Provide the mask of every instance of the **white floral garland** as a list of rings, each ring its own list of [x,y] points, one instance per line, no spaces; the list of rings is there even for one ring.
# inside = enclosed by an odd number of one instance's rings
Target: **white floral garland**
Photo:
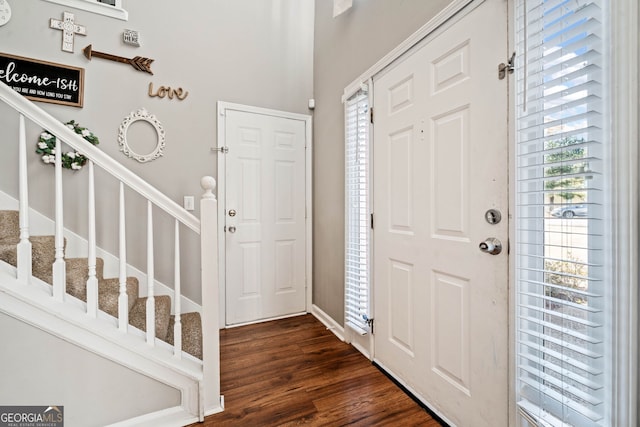
[[[46,130],[41,133],[37,144],[36,153],[41,155],[42,161],[47,164],[55,165],[55,148],[57,138]],[[76,150],[62,153],[62,167],[74,170],[80,170],[89,159]],[[73,120],[64,124],[70,129],[81,136],[90,143],[94,145],[100,144],[97,136],[93,134],[90,130],[81,126]]]

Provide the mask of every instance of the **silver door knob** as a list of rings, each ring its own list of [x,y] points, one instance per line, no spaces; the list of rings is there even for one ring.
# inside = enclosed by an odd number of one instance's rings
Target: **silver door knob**
[[[236,231],[236,227],[234,226],[230,226],[228,229],[229,232],[231,233],[235,233]]]
[[[228,215],[231,217],[235,217],[237,212],[236,211],[235,209],[232,209],[228,211]]]
[[[496,255],[502,252],[502,244],[498,239],[494,238],[488,238],[479,244],[479,249],[484,252],[492,255]]]

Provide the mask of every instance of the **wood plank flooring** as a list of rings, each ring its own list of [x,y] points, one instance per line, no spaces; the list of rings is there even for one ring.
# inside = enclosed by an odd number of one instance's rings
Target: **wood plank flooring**
[[[192,426],[248,426],[252,427],[277,426],[410,426],[439,427],[439,423],[356,350],[338,339],[310,314],[281,320],[223,330],[220,335],[221,353],[221,391],[225,398],[225,411],[205,418],[204,423]]]

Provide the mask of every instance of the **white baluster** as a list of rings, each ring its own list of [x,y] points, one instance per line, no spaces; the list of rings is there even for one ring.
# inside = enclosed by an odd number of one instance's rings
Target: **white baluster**
[[[124,185],[121,181],[120,183],[119,206],[119,291],[118,306],[119,328],[121,332],[126,332],[128,328],[128,309],[127,279],[126,264],[126,235],[125,212]]]
[[[148,201],[147,247],[147,290],[146,313],[146,340],[149,345],[154,346],[155,344],[155,309],[154,286],[154,268],[153,245],[153,232],[152,209],[152,205],[151,201]]]
[[[181,315],[181,293],[180,260],[180,251],[179,228],[179,222],[176,218],[175,223],[175,241],[174,246],[175,250],[174,259],[174,310],[174,317],[175,321],[174,326],[174,356],[180,360],[182,356],[182,338]]]
[[[66,290],[66,269],[64,257],[63,214],[63,197],[62,174],[62,164],[61,141],[56,137],[55,154],[55,260],[53,266],[53,298],[59,301],[63,301]]]
[[[220,367],[219,326],[218,261],[218,226],[217,201],[213,191],[216,185],[215,179],[211,177],[202,177],[201,185],[205,192],[202,196],[200,204],[201,224],[200,236],[201,244],[202,312],[204,400],[200,414],[200,419],[204,419],[204,413],[210,409],[220,407]]]
[[[17,279],[25,284],[29,284],[32,274],[32,246],[29,240],[29,219],[28,212],[29,208],[28,199],[28,181],[26,140],[25,121],[24,116],[20,113],[19,120],[19,217],[20,241],[17,246]]]
[[[89,160],[88,163],[89,184],[88,193],[88,278],[86,287],[87,293],[87,314],[93,318],[97,318],[98,304],[98,280],[96,274],[96,232],[95,209],[95,191],[94,168],[93,161]]]

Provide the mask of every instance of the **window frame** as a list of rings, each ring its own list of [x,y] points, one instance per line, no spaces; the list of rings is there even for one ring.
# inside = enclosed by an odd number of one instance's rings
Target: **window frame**
[[[368,86],[363,84],[361,88],[344,102],[345,127],[345,228],[345,323],[345,328],[361,336],[370,334],[371,328],[367,321],[371,316],[371,306],[372,302],[371,291],[371,252],[372,236],[370,224],[371,206],[371,162],[370,103]],[[349,276],[355,272],[350,271],[349,263],[353,260],[349,253],[350,247],[350,239],[353,235],[352,226],[361,227],[367,227],[363,238],[361,229],[358,243],[361,252],[364,251],[365,260],[360,259],[358,262],[365,268],[365,289],[353,289],[358,286],[353,284]],[[350,193],[351,186],[357,184],[350,179],[356,169],[362,176],[365,187],[357,194]],[[364,162],[361,166],[351,169],[349,151],[353,149],[355,151],[360,150]],[[363,313],[365,317],[358,319],[350,307],[356,303],[358,298],[365,299]],[[363,127],[363,135],[356,133],[355,141],[349,138],[350,120],[355,120],[355,128]],[[350,209],[350,203],[353,197],[357,198],[360,205],[365,204],[358,209]],[[351,118],[349,113],[351,108],[355,108],[355,117]],[[366,105],[366,111],[360,113],[363,104]],[[350,294],[357,294],[357,298],[352,298]],[[352,217],[356,211],[359,218]]]
[[[101,3],[97,0],[43,0],[45,1],[81,10],[126,21],[128,20],[128,13],[122,6],[122,0],[115,0],[115,7],[107,4]]]
[[[607,80],[614,83],[610,89],[610,99],[607,103],[611,120],[609,137],[616,142],[608,154],[610,163],[609,177],[611,188],[608,205],[609,230],[613,236],[607,248],[614,286],[611,297],[612,324],[607,326],[607,332],[613,336],[608,350],[612,365],[609,373],[611,388],[609,393],[610,405],[605,418],[615,425],[636,425],[640,420],[640,409],[637,404],[640,385],[638,346],[640,332],[638,311],[640,304],[638,291],[640,270],[638,266],[640,255],[639,243],[640,225],[640,175],[638,170],[640,162],[640,110],[637,100],[640,96],[640,45],[637,35],[640,30],[640,7],[634,0],[624,0],[617,2],[608,2],[603,8],[610,15],[607,24],[610,39],[608,43],[610,63],[616,66],[606,66]],[[510,424],[529,427],[533,425],[520,415],[517,408],[516,367],[516,328],[512,326],[510,339],[511,363]],[[510,155],[512,189],[510,207],[515,212],[516,196],[515,181],[516,159],[514,149]],[[515,267],[516,250],[511,250],[511,275],[514,285],[516,278]],[[510,133],[511,144],[515,144],[516,136],[515,120],[511,120]],[[509,116],[516,118],[516,102],[513,96],[509,108]],[[515,25],[510,25],[510,45],[515,46]],[[516,221],[512,221],[510,227],[511,240],[515,242],[516,230]],[[515,326],[517,321],[517,310],[511,310],[510,323]],[[515,9],[510,8],[510,23],[515,24]],[[517,296],[516,292],[512,290],[510,300],[514,308]],[[515,93],[515,79],[511,77],[510,92]]]
[[[516,398],[520,415],[560,427],[565,422],[595,426],[606,419],[610,401],[610,341],[606,332],[611,322],[610,299],[605,291],[610,279],[610,264],[605,250],[611,235],[600,226],[609,218],[606,207],[609,181],[606,176],[610,167],[603,154],[611,145],[606,104],[609,78],[599,70],[605,69],[609,58],[606,44],[608,27],[603,19],[607,13],[600,0],[582,0],[579,4],[558,0],[521,1],[516,8],[517,60],[516,109],[516,273],[515,278],[516,308]],[[574,203],[573,197],[581,198],[587,209],[585,219],[564,218],[563,211]],[[554,219],[549,213],[563,216]]]

